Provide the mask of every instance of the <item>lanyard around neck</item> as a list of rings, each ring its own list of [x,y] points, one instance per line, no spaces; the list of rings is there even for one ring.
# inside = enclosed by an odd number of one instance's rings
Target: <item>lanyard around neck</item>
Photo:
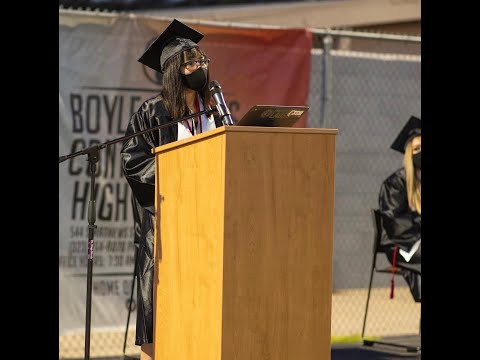
[[[195,123],[195,119],[192,119],[192,127],[190,124],[190,120],[186,120],[188,129],[192,135],[195,135],[196,129]],[[200,112],[200,107],[198,97],[197,95],[195,99],[195,104],[196,112]],[[202,126],[201,116],[197,116],[197,119],[199,123],[200,129],[200,133],[204,132],[203,131]]]

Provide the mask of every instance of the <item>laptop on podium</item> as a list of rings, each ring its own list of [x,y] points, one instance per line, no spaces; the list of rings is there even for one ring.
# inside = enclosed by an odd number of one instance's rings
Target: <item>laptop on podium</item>
[[[255,105],[234,125],[241,126],[254,126],[277,127],[291,127],[308,111],[309,107],[307,106],[296,106],[274,105]]]

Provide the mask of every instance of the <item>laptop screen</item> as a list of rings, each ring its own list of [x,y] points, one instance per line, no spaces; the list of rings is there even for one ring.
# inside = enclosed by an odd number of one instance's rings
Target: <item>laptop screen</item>
[[[255,126],[278,127],[291,127],[308,111],[309,107],[307,106],[294,106],[272,105],[255,105],[238,121],[236,125],[241,126]]]

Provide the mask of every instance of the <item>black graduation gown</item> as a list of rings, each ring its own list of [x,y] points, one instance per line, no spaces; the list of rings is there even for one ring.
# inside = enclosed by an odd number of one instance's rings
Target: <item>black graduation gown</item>
[[[421,239],[421,215],[409,208],[407,196],[405,170],[402,168],[396,171],[387,178],[381,186],[379,196],[379,208],[382,215],[384,230],[382,238],[382,244],[386,249],[386,254],[389,261],[393,264],[393,259],[395,246],[408,252],[417,240]],[[419,248],[408,262],[397,251],[395,264],[397,266],[407,270],[404,277],[416,302],[421,302],[421,244]]]
[[[135,271],[137,282],[137,315],[135,344],[153,343],[153,292],[154,270],[154,255],[153,250],[154,236],[153,232],[154,224],[155,157],[151,152],[152,148],[178,140],[177,124],[170,126],[134,137],[125,141],[121,151],[123,172],[127,181],[131,188],[133,197],[132,202],[134,214],[135,229],[140,229],[139,236],[135,237],[134,242],[138,243],[136,267]],[[131,118],[125,134],[127,136],[140,131],[170,122],[172,119],[164,107],[161,95],[144,102],[136,113]],[[220,119],[216,117],[215,122],[217,127],[222,126]]]

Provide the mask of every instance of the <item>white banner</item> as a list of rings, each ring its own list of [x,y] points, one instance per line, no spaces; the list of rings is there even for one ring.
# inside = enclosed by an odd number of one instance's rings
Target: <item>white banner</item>
[[[135,20],[123,15],[95,15],[63,13],[59,18],[59,156],[69,155],[89,147],[117,139],[123,136],[131,114],[136,111],[142,102],[159,91],[159,86],[146,75],[136,59],[145,51],[147,41],[156,37],[159,32],[138,24]],[[121,170],[120,152],[122,144],[118,142],[99,150],[99,158],[95,180],[96,200],[93,207],[96,215],[94,236],[91,328],[115,330],[125,329],[128,313],[128,302],[130,298],[134,267],[133,218],[130,200],[131,192]],[[60,335],[84,333],[86,319],[87,247],[89,237],[88,226],[88,211],[90,199],[90,183],[88,156],[83,154],[59,163],[59,240],[59,325]],[[130,323],[134,329],[136,313],[132,311]],[[133,297],[136,303],[136,289]]]

